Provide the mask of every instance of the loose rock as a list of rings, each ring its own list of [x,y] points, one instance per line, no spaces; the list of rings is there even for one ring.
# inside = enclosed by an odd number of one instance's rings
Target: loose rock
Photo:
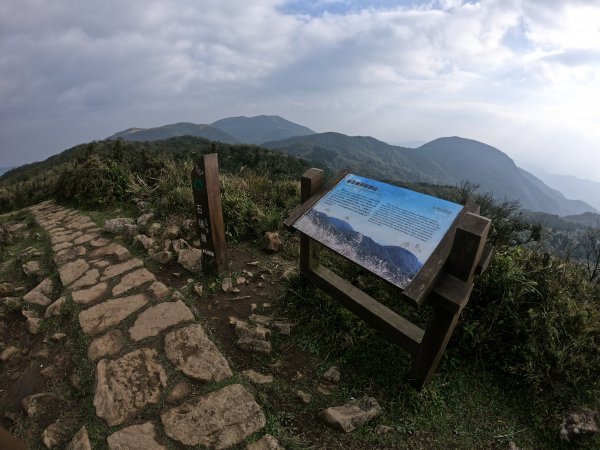
[[[564,417],[560,432],[560,437],[562,441],[570,442],[580,440],[582,437],[592,435],[600,432],[600,419],[598,413],[595,412],[588,409],[580,409],[567,413]]]
[[[172,242],[172,246],[173,250],[177,253],[181,252],[182,250],[186,250],[190,249],[190,245],[183,239],[177,239]]]
[[[130,218],[116,218],[112,219],[106,220],[105,224],[102,230],[109,233],[118,234],[128,234],[131,230],[131,225],[135,226],[134,220]]]
[[[30,317],[26,320],[25,325],[26,330],[33,335],[37,335],[39,332],[39,328],[41,320],[42,319]]]
[[[146,235],[141,234],[136,236],[135,235],[134,242],[135,244],[147,251],[152,248],[153,244],[154,244],[154,240]]]
[[[48,306],[43,317],[48,318],[52,316],[57,316],[61,314],[61,311],[63,306],[66,302],[66,298],[63,296]]]
[[[310,403],[311,399],[312,399],[312,395],[301,390],[299,390],[298,389],[297,394],[298,400],[299,398],[302,403],[306,404]]]
[[[47,306],[48,305],[52,302],[50,299],[40,292],[36,290],[32,290],[23,297],[23,300],[26,302],[36,304],[43,306]]]
[[[89,440],[89,436],[87,430],[84,425],[73,437],[69,444],[66,448],[66,450],[92,450],[92,448]]]
[[[202,265],[202,255],[200,250],[193,248],[189,249],[180,251],[178,257],[178,263],[183,267],[189,271],[193,273],[200,272]]]
[[[158,354],[155,349],[143,348],[129,353],[114,361],[100,360],[97,365],[96,372],[96,389],[93,403],[96,409],[96,415],[104,419],[109,426],[119,425],[135,417],[143,408],[149,404],[157,403],[160,399],[160,391],[162,387],[166,386],[167,376],[158,358]]]
[[[168,287],[159,281],[155,281],[155,282],[151,284],[147,291],[150,296],[155,300],[159,302],[163,301],[168,295],[170,291]]]
[[[154,213],[146,213],[138,217],[137,222],[138,227],[142,228],[142,229],[147,226],[148,222],[154,217]]]
[[[59,400],[57,396],[51,393],[38,393],[40,394],[31,395],[24,398],[21,403],[23,408],[31,420],[36,420],[44,415],[48,411],[55,411],[59,405]]]
[[[339,383],[341,377],[340,370],[337,366],[332,366],[322,375],[322,379],[328,382],[335,384]]]
[[[246,446],[246,450],[285,450],[281,445],[280,447],[278,440],[274,437],[267,434],[257,441]]]
[[[172,259],[173,255],[171,251],[164,250],[166,251],[161,251],[156,253],[152,253],[150,256],[151,259],[159,263],[164,265],[169,263]]]
[[[47,448],[52,449],[63,445],[72,434],[74,428],[77,424],[72,420],[58,419],[44,430],[42,434],[42,439]]]
[[[278,232],[265,232],[262,243],[262,248],[269,252],[279,252],[283,248],[283,244],[279,236]]]
[[[161,420],[167,435],[185,445],[201,445],[216,449],[225,449],[240,443],[249,436],[264,427],[266,423],[265,417],[260,407],[255,401],[252,395],[242,386],[238,384],[234,384],[185,403],[161,414]]]
[[[247,379],[256,384],[267,384],[273,382],[273,375],[265,375],[258,372],[252,369],[242,371],[242,375]]]
[[[9,360],[11,358],[16,355],[20,355],[21,351],[20,349],[14,346],[10,346],[6,348],[0,353],[0,361],[5,362]]]
[[[380,406],[374,398],[370,397],[364,397],[349,402],[342,406],[328,408],[321,412],[320,416],[327,424],[336,429],[343,431],[347,433],[364,424],[381,414],[382,410]]]
[[[231,278],[227,277],[223,279],[222,284],[222,288],[223,292],[228,293],[232,290],[232,282]]]
[[[207,336],[200,324],[194,324],[186,327],[169,332],[165,337],[165,354],[172,361],[176,368],[188,376],[205,382],[222,381],[232,376],[232,372],[227,361],[214,344]]]
[[[166,402],[170,403],[174,403],[179,401],[188,396],[191,392],[191,387],[189,383],[185,381],[179,381],[173,388],[169,394],[166,398]]]

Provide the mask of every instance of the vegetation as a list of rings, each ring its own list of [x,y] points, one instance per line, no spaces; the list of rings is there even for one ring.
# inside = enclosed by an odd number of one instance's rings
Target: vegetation
[[[600,288],[596,278],[598,265],[589,267],[549,255],[540,244],[531,249],[524,246],[545,239],[540,227],[518,221],[518,203],[495,200],[491,195],[478,193],[473,184],[453,188],[413,184],[409,187],[463,203],[480,203],[483,215],[493,219],[490,240],[497,249],[488,270],[479,280],[443,361],[440,373],[423,393],[417,393],[402,382],[411,359],[327,296],[296,277],[290,280],[277,303],[279,312],[299,324],[292,337],[293,345],[319,358],[320,371],[337,362],[353,375],[346,377],[338,399],[373,393],[385,404],[386,419],[401,437],[381,438],[381,444],[400,449],[413,442],[405,437],[412,434],[415,443],[427,448],[455,447],[488,448],[498,444],[505,445],[523,423],[527,430],[520,439],[532,448],[556,447],[556,428],[563,410],[577,404],[600,408]],[[135,198],[149,202],[160,217],[167,220],[189,218],[192,205],[189,177],[195,158],[214,149],[208,141],[188,136],[159,142],[100,142],[79,146],[55,157],[55,163],[46,162],[10,172],[0,179],[0,211],[14,210],[50,197],[92,207],[111,207]],[[299,176],[307,166],[305,162],[250,145],[218,145],[223,206],[229,241],[254,242],[265,230],[281,229],[281,221],[299,199]],[[429,313],[398,304],[394,290],[334,255],[325,255],[326,262],[376,298],[411,319],[423,323]],[[373,445],[372,437],[360,432],[351,438],[342,437],[329,448],[359,448]],[[276,405],[269,412],[274,422],[285,428],[293,420],[278,416]],[[465,427],[481,427],[487,434],[473,432]],[[490,432],[499,439],[489,442]],[[489,423],[480,424],[485,414]],[[349,438],[357,441],[347,446]]]

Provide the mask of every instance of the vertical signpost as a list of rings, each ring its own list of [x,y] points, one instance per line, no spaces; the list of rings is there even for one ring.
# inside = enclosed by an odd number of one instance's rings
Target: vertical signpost
[[[220,274],[227,269],[225,235],[220,194],[218,160],[217,153],[204,155],[195,165],[191,173],[192,190],[195,205],[196,223],[197,230],[200,238],[203,261],[203,269],[205,273],[211,272]]]

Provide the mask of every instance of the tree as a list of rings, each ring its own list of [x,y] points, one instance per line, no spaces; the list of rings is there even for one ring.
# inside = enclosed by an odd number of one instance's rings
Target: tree
[[[578,241],[583,253],[584,259],[584,263],[588,276],[588,280],[591,282],[598,279],[600,272],[600,228],[592,228],[590,227],[578,234]]]

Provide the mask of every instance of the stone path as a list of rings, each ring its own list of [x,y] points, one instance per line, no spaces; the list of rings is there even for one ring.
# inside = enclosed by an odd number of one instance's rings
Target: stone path
[[[191,389],[183,389],[183,399],[180,377],[170,379],[168,374],[181,372],[194,383],[221,382],[230,378],[233,374],[226,359],[206,334],[191,310],[180,300],[169,301],[172,292],[144,267],[143,261],[132,257],[127,249],[115,240],[100,236],[100,231],[89,218],[77,211],[59,206],[51,202],[45,202],[31,208],[36,220],[49,234],[60,279],[65,289],[65,295],[81,306],[79,321],[82,332],[92,338],[88,351],[89,360],[96,362],[96,386],[93,402],[97,416],[103,419],[107,425],[121,427],[106,438],[109,449],[166,449],[168,444],[159,438],[162,434],[185,446],[203,445],[209,448],[222,449],[237,445],[264,427],[266,420],[262,410],[250,392],[240,384],[231,384],[200,396],[186,398]],[[178,398],[178,402],[161,412],[151,420],[135,420],[149,406],[162,402],[162,398]],[[72,439],[68,448],[79,449],[90,448],[87,431],[84,426]],[[42,286],[30,300],[41,305],[49,305]],[[48,306],[48,314],[56,313],[67,300],[63,298]]]

